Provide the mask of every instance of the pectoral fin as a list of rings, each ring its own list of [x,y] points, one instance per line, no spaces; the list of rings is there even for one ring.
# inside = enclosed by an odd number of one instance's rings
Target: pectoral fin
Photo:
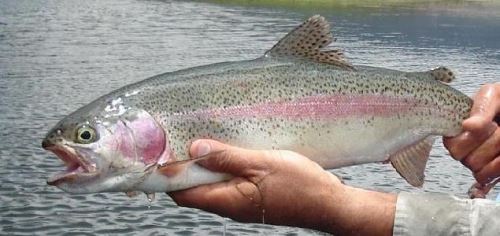
[[[164,175],[170,177],[177,175],[177,173],[179,173],[192,164],[203,159],[210,157],[210,156],[214,156],[224,151],[219,151],[217,152],[213,152],[203,156],[191,158],[191,159],[177,161],[173,162],[169,162],[165,164],[161,165],[158,166],[158,171]]]
[[[417,187],[421,187],[424,182],[424,172],[425,168],[429,155],[431,149],[435,139],[433,136],[429,136],[410,145],[409,145],[390,156],[389,159],[391,163],[396,170],[407,182],[413,186]]]

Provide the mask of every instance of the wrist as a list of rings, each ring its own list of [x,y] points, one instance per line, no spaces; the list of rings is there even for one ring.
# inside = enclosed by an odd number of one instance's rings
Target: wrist
[[[377,192],[348,186],[340,184],[331,189],[331,197],[329,202],[324,210],[329,212],[326,218],[322,219],[322,223],[321,230],[337,235],[392,235],[394,221],[397,196],[394,194]]]

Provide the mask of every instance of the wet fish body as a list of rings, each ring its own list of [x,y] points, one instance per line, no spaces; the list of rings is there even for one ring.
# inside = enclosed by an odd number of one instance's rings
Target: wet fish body
[[[329,27],[322,17],[314,16],[289,34],[262,57],[254,60],[213,64],[162,74],[122,88],[100,98],[71,114],[56,125],[42,142],[44,147],[55,152],[69,166],[66,171],[51,178],[48,182],[68,192],[94,192],[121,191],[166,192],[227,179],[226,175],[211,172],[188,161],[188,148],[192,141],[201,138],[208,138],[243,147],[257,149],[287,149],[301,153],[328,169],[373,162],[389,161],[410,184],[417,186],[423,184],[423,171],[435,136],[452,136],[461,132],[461,122],[468,116],[472,101],[467,96],[445,84],[453,79],[453,74],[446,68],[420,72],[408,72],[363,66],[353,66],[344,60],[339,50],[323,50],[332,40]]]

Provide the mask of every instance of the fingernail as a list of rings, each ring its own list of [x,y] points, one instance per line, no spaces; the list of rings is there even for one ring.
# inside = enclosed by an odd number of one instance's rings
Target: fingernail
[[[198,157],[204,156],[210,153],[211,149],[210,144],[204,141],[195,141],[195,143],[194,143],[196,146],[195,156]]]

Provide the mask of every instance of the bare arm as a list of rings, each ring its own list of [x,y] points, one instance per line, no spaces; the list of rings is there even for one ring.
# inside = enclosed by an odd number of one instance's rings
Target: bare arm
[[[184,206],[198,208],[243,222],[252,222],[301,227],[314,229],[341,235],[392,235],[396,200],[396,195],[364,190],[343,185],[336,177],[305,157],[291,151],[264,151],[250,150],[234,147],[210,140],[197,140],[191,147],[191,156],[200,156],[213,153],[215,155],[199,163],[213,171],[230,173],[235,177],[227,182],[211,184],[169,194],[179,205]]]

